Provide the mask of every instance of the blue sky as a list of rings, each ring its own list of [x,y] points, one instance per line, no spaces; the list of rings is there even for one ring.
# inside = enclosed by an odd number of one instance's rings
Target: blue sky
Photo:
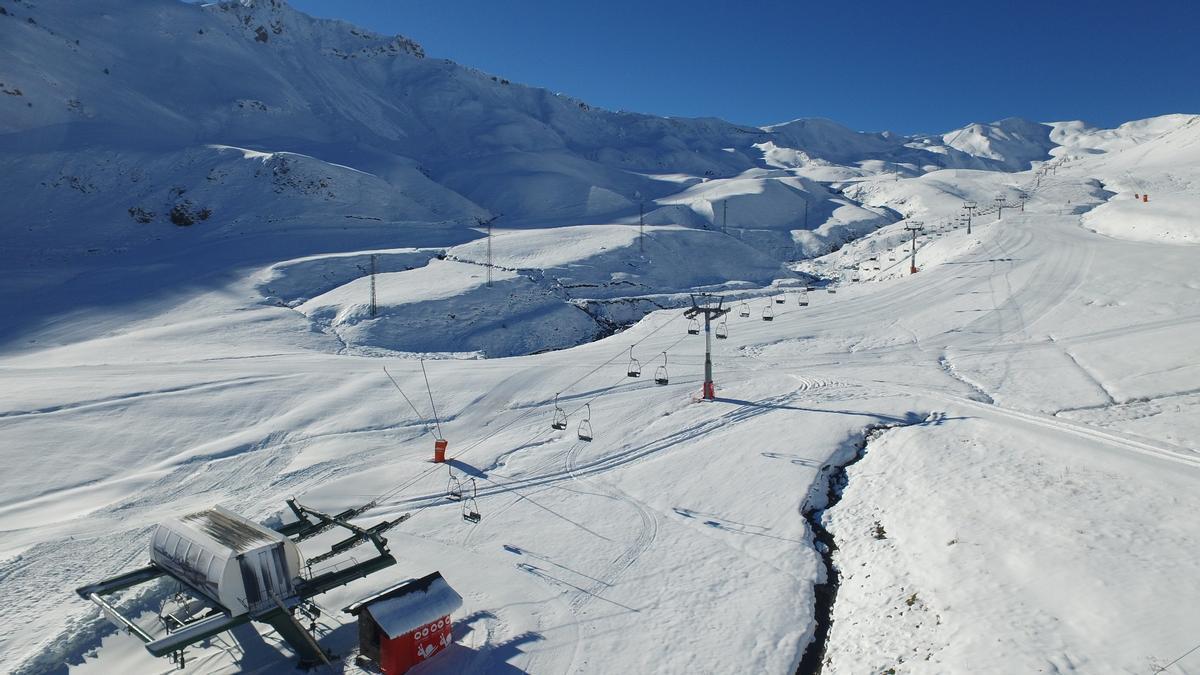
[[[942,0],[830,2],[759,0],[744,2],[653,0],[513,0],[290,0],[293,7],[317,16],[340,18],[382,33],[399,33],[419,41],[431,57],[447,58],[516,81],[566,93],[601,107],[664,115],[714,116],[740,123],[760,125],[811,116],[827,117],[862,131],[942,132],[969,122],[1019,116],[1039,120],[1083,119],[1104,126],[1170,112],[1200,112],[1200,4],[1178,0],[1148,3],[1054,0],[977,3]]]

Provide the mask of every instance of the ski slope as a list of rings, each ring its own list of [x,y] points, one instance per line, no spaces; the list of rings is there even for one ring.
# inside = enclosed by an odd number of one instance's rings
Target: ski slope
[[[160,326],[5,358],[1,433],[9,467],[0,514],[4,536],[4,669],[32,673],[65,661],[78,671],[167,670],[70,594],[74,583],[119,571],[143,559],[148,528],[163,516],[218,502],[257,518],[271,518],[293,494],[317,507],[340,508],[380,498],[363,522],[416,513],[390,537],[400,565],[319,599],[330,610],[398,579],[440,570],[465,599],[454,648],[429,667],[438,672],[792,671],[814,631],[813,584],[826,576],[802,510],[822,506],[829,465],[850,461],[867,426],[898,426],[870,440],[841,501],[822,516],[839,543],[834,562],[842,573],[824,671],[1006,672],[1056,668],[1061,672],[1138,672],[1176,657],[1196,643],[1194,539],[1200,464],[1189,420],[1195,414],[1197,273],[1188,247],[1101,237],[1059,211],[1064,196],[1087,201],[1090,185],[1061,178],[1055,188],[1036,192],[1024,211],[922,242],[919,273],[813,290],[802,308],[795,288],[746,296],[752,316],[729,315],[729,340],[714,341],[718,401],[698,403],[703,340],[687,334],[679,310],[657,311],[623,333],[569,349],[523,357],[426,362],[456,473],[476,479],[483,521],[473,526],[443,497],[448,471],[429,463],[431,440],[419,364],[411,358],[333,354],[296,342],[300,319],[247,320],[264,311],[234,291],[209,301],[206,322],[167,315]],[[189,651],[193,673],[279,668],[289,657],[275,636],[241,633]],[[321,643],[344,655],[356,633],[332,610],[321,619]],[[571,425],[563,432],[548,428],[556,391]],[[420,418],[402,401],[381,370],[386,365],[421,410]],[[580,442],[573,432],[589,407],[596,440]],[[649,378],[665,350],[671,384],[657,387]],[[641,379],[625,376],[630,345],[645,370]],[[123,602],[151,611],[157,601],[153,592]],[[1129,408],[1151,404],[1178,410],[1130,416]],[[1167,672],[1194,672],[1194,658]],[[770,304],[775,320],[758,318]]]
[[[12,0],[0,20],[0,215],[0,559],[0,672],[170,672],[72,592],[77,586],[145,563],[150,528],[160,520],[216,504],[276,524],[288,498],[335,511],[375,501],[360,524],[413,515],[387,536],[400,564],[320,597],[319,644],[340,656],[332,671],[352,673],[357,632],[338,609],[397,581],[439,570],[464,599],[452,647],[421,672],[795,672],[807,651],[827,673],[916,672],[1200,673],[1195,513],[1200,499],[1200,274],[1197,255],[1200,115],[1166,115],[1102,130],[1078,121],[999,120],[922,137],[860,131],[816,118],[763,127],[615,112],[436,58],[410,40],[306,16],[278,0],[40,3]],[[270,629],[248,625],[188,650],[189,673],[281,672],[293,656]],[[705,354],[681,313],[698,291],[723,297],[729,339],[713,340],[717,401],[698,401]],[[147,627],[176,589],[165,583],[116,598]],[[476,485],[482,521],[472,525],[445,495],[451,474]],[[449,441],[449,468],[429,462],[437,426]],[[957,220],[967,199],[980,205],[969,235]],[[830,581],[838,582],[829,617],[817,609]],[[556,404],[570,417],[565,431],[549,427]],[[915,243],[904,227],[925,222]]]

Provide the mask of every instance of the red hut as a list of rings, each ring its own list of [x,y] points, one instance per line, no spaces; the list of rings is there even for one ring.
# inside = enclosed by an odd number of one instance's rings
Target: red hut
[[[344,608],[344,612],[354,615],[358,618],[360,656],[377,662],[385,675],[400,675],[449,646],[452,641],[452,625],[450,614],[461,606],[462,598],[446,582],[438,571],[421,578],[403,582]]]

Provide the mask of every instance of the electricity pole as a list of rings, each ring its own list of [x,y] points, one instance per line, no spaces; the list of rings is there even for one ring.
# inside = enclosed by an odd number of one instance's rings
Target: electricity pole
[[[905,225],[905,229],[911,233],[911,237],[912,245],[910,257],[910,274],[914,274],[919,271],[915,264],[916,241],[918,233],[923,229],[923,223],[920,221],[910,221]]]
[[[971,230],[972,216],[974,211],[978,206],[975,201],[965,201],[963,207],[966,212],[967,235],[971,235]]]
[[[694,318],[702,314],[704,315],[705,347],[705,377],[703,385],[702,397],[707,400],[713,400],[715,396],[715,385],[712,378],[711,335],[710,324],[711,320],[726,314],[731,310],[722,307],[724,298],[718,298],[716,307],[707,306],[711,296],[707,294],[700,294],[704,305],[697,305],[696,294],[691,294],[692,307],[684,312],[685,318]]]

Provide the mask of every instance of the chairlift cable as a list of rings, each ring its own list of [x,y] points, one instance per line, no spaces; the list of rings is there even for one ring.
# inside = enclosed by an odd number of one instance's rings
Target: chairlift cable
[[[404,399],[410,406],[418,418],[424,420],[425,418],[416,408],[415,406],[399,386],[395,379],[390,373],[384,365],[383,370],[389,379]]]
[[[489,434],[478,439],[473,443],[466,445],[448,459],[456,459],[479,446],[497,434],[501,433],[522,420],[541,410],[545,404],[538,406],[530,407],[526,411],[499,427]],[[437,465],[381,493],[371,501],[378,502],[400,493],[438,470]],[[567,385],[564,390],[569,389],[622,356],[627,352],[625,348],[613,356]],[[661,324],[640,339],[631,344],[635,346],[646,340],[683,316],[682,311]],[[534,435],[533,440],[541,435],[544,430]],[[679,339],[670,346],[673,347],[683,340]],[[389,372],[388,377],[392,379]]]
[[[430,402],[438,432],[438,440],[444,439],[440,425],[440,421],[436,409],[433,398],[429,381],[424,364],[424,359],[420,359],[420,365],[425,381]]]

